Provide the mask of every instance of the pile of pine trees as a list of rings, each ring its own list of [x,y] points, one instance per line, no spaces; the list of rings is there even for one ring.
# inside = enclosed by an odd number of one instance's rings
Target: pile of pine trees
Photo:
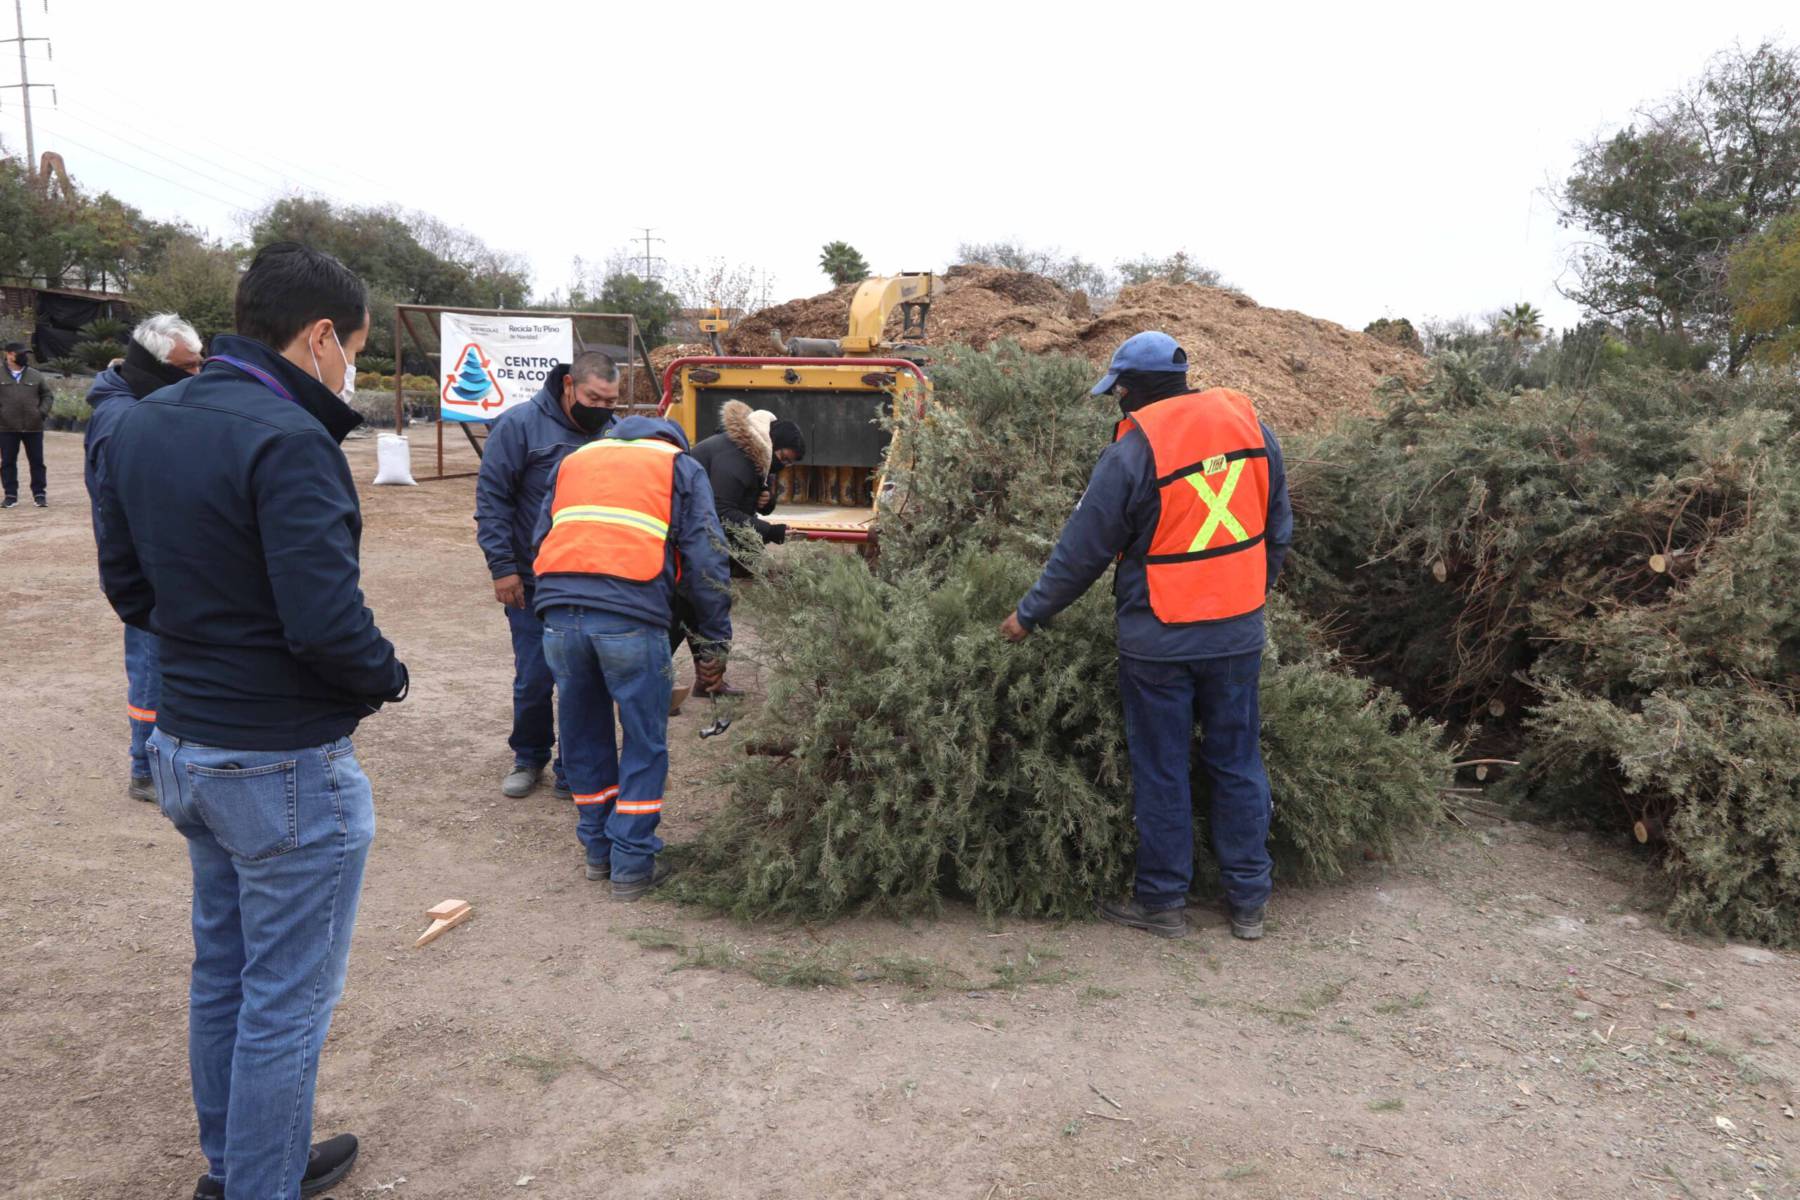
[[[1110,434],[1116,411],[1086,394],[1092,369],[1082,360],[1028,356],[1005,346],[989,353],[963,352],[934,370],[936,402],[926,418],[900,414],[876,566],[824,547],[790,547],[738,601],[757,629],[771,684],[767,705],[745,728],[750,753],[726,771],[731,797],[710,820],[675,885],[678,893],[742,916],[816,917],[872,908],[898,913],[932,911],[952,895],[970,899],[982,912],[1066,916],[1090,913],[1095,896],[1125,892],[1134,844],[1110,589],[1104,581],[1046,631],[1011,647],[996,629],[1034,580]],[[1275,797],[1274,848],[1280,878],[1306,882],[1331,879],[1368,854],[1388,855],[1436,818],[1452,762],[1439,726],[1414,719],[1397,696],[1344,670],[1315,629],[1277,597],[1263,679],[1264,744]],[[1207,863],[1204,795],[1196,801],[1198,861]]]
[[[1491,744],[1518,748],[1525,763],[1514,784],[1534,799],[1657,846],[1668,871],[1674,923],[1800,946],[1800,400],[1790,380],[1738,381],[1684,372],[1638,372],[1612,376],[1587,389],[1494,393],[1450,362],[1425,394],[1394,397],[1385,416],[1353,421],[1295,451],[1296,550],[1290,582],[1306,610],[1324,618],[1420,711],[1483,728]]]

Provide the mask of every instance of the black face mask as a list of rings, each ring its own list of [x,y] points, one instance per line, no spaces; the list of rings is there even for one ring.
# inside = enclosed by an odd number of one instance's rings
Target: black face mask
[[[571,415],[574,422],[585,434],[596,435],[604,431],[612,422],[614,415],[613,410],[585,405],[578,402],[571,405]]]

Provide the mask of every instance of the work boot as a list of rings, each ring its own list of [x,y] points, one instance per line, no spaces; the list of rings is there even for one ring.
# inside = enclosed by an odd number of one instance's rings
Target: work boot
[[[571,787],[565,782],[560,782],[554,785],[553,793],[557,799],[564,801],[572,801],[573,797]]]
[[[1115,924],[1142,930],[1163,938],[1179,938],[1187,936],[1188,930],[1183,906],[1154,911],[1146,910],[1136,899],[1122,901],[1100,900],[1097,905],[1097,913],[1102,919]]]
[[[308,1164],[301,1181],[300,1194],[304,1197],[316,1195],[329,1189],[346,1177],[353,1167],[359,1152],[358,1140],[353,1134],[342,1134],[310,1147]],[[193,1194],[193,1200],[223,1200],[225,1194],[223,1184],[208,1174],[200,1177]]]
[[[543,767],[515,764],[514,769],[503,779],[502,790],[504,796],[515,799],[527,797],[536,786],[543,771]]]
[[[146,775],[134,775],[130,777],[128,788],[128,798],[149,803],[156,803],[159,798],[152,778]]]
[[[630,903],[635,902],[665,881],[672,872],[665,864],[658,862],[654,864],[652,874],[637,880],[625,882],[614,879],[611,883],[611,897],[612,901]]]
[[[610,879],[611,870],[609,861],[597,863],[589,859],[585,865],[586,878],[591,881],[601,881]]]
[[[1263,936],[1266,905],[1259,905],[1252,908],[1243,908],[1228,906],[1232,936],[1242,940],[1258,940]]]

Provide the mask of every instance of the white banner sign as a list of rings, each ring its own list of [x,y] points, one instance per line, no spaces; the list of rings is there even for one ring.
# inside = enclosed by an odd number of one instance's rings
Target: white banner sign
[[[462,421],[492,421],[511,408],[530,401],[557,365],[573,361],[573,325],[569,318],[499,317],[474,316],[447,312],[441,315],[441,411],[443,419]]]

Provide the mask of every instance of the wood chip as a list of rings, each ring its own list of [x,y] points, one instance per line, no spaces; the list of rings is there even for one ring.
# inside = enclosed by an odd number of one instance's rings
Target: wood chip
[[[415,942],[415,948],[420,948],[436,940],[451,929],[470,920],[473,915],[472,905],[460,900],[447,900],[426,911],[431,920],[431,924]]]

